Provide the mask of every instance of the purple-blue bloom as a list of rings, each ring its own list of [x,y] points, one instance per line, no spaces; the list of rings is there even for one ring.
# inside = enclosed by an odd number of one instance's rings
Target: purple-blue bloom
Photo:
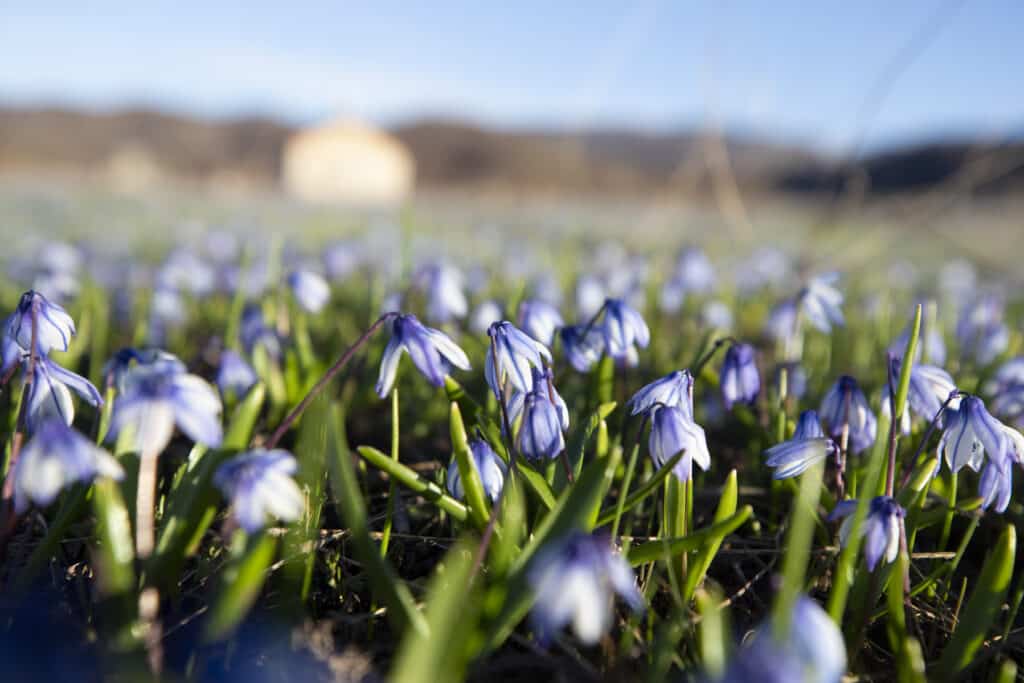
[[[236,456],[220,465],[215,473],[213,482],[230,501],[233,514],[239,525],[248,533],[253,534],[264,528],[268,518],[275,518],[287,522],[292,522],[300,518],[305,508],[305,500],[302,492],[292,477],[297,469],[297,462],[289,452],[279,449],[271,450],[255,449]]]
[[[562,327],[558,332],[566,358],[577,372],[587,372],[599,360],[604,351],[604,336],[600,328],[596,325],[587,330],[587,324]]]
[[[123,477],[123,468],[111,455],[69,427],[60,418],[51,418],[41,423],[20,453],[11,473],[14,484],[14,503],[16,512],[20,514],[26,510],[31,502],[44,507],[52,503],[61,489],[74,483],[90,481],[97,476],[104,476],[119,480]]]
[[[841,326],[845,324],[841,306],[843,302],[843,294],[834,286],[838,281],[839,277],[838,273],[828,273],[811,279],[797,296],[803,316],[812,326],[825,333],[831,332],[832,326]]]
[[[503,487],[505,476],[507,472],[507,465],[493,450],[487,442],[481,439],[475,439],[469,442],[471,456],[470,460],[480,480],[486,496],[492,501],[497,500]],[[450,494],[459,500],[464,500],[464,489],[462,483],[457,461],[453,458],[448,468],[446,486]]]
[[[464,318],[467,314],[469,306],[463,288],[463,276],[460,270],[450,265],[444,264],[432,264],[421,269],[416,278],[426,292],[427,298],[427,319],[433,322],[441,324],[449,322],[454,319]]]
[[[328,284],[322,276],[312,271],[299,269],[290,273],[287,278],[287,283],[300,307],[306,311],[313,314],[319,313],[330,299],[330,289]]]
[[[564,326],[564,320],[556,307],[545,301],[536,299],[521,302],[519,309],[519,321],[521,329],[538,341],[549,346],[553,340],[556,330]]]
[[[403,352],[408,352],[413,363],[432,385],[442,387],[453,366],[463,370],[470,370],[471,366],[465,352],[446,335],[438,330],[424,326],[413,314],[396,316],[392,323],[392,336],[383,353],[378,381],[376,387],[379,397],[386,397],[390,392],[395,380],[399,361]]]
[[[828,426],[829,434],[834,438],[840,438],[845,426],[849,426],[849,446],[852,453],[861,453],[874,443],[877,433],[877,420],[857,382],[853,377],[842,375],[823,397],[819,412],[821,417]]]
[[[645,349],[650,341],[650,332],[640,313],[620,299],[606,299],[605,304],[605,311],[603,325],[606,347],[610,356],[617,359],[628,357],[629,352],[634,349],[634,345]]]
[[[84,400],[94,406],[102,406],[103,400],[98,390],[85,378],[64,368],[46,356],[37,357],[33,370],[33,379],[29,392],[26,416],[29,431],[34,431],[49,418],[59,417],[66,425],[71,425],[74,419],[74,408],[69,389],[73,390]],[[25,363],[27,371],[28,359]]]
[[[720,377],[720,384],[724,403],[727,410],[731,409],[735,403],[742,403],[753,404],[760,391],[760,375],[755,362],[755,350],[751,345],[743,343],[737,343],[730,346],[726,352]]]
[[[567,431],[569,427],[569,413],[567,405],[553,384],[553,373],[550,368],[543,369],[532,368],[532,387],[531,392],[522,392],[514,390],[509,400],[507,407],[509,421],[514,422],[522,413],[526,397],[530,393],[541,393],[553,403],[558,413],[562,431]]]
[[[516,438],[516,449],[529,460],[553,459],[559,455],[565,446],[562,424],[563,418],[560,409],[549,398],[545,387],[526,394],[523,401],[522,418]]]
[[[487,331],[491,324],[501,320],[503,316],[503,312],[501,307],[495,300],[485,300],[478,304],[471,313],[469,321],[469,328],[473,333],[483,334]]]
[[[246,353],[252,355],[257,348],[263,348],[269,357],[276,359],[281,357],[282,350],[281,339],[277,333],[265,320],[262,308],[257,304],[251,303],[246,305],[243,311],[239,332],[241,341]]]
[[[494,322],[487,331],[491,341],[486,352],[485,367],[485,377],[492,391],[500,399],[502,395],[503,382],[507,379],[517,391],[528,392],[532,387],[532,378],[531,367],[543,367],[545,359],[549,364],[552,359],[548,348],[528,335],[508,321]]]
[[[816,412],[808,409],[800,415],[792,438],[774,446],[765,451],[767,465],[775,469],[772,478],[781,479],[796,476],[804,472],[813,464],[835,454],[837,448],[834,442],[825,435]]]
[[[883,556],[887,564],[893,562],[899,553],[903,522],[907,511],[889,496],[877,496],[870,501],[868,513],[859,531],[865,540],[864,552],[868,568],[873,571]],[[848,499],[839,503],[828,517],[830,522],[844,517],[839,533],[842,546],[846,546],[852,531],[853,515],[857,506],[857,499]]]
[[[6,321],[5,334],[27,352],[32,344],[32,325],[33,309],[36,313],[36,342],[38,353],[47,354],[50,350],[67,351],[72,337],[76,334],[75,324],[69,314],[59,305],[50,301],[38,292],[31,290],[23,294],[16,309]]]
[[[982,400],[974,395],[961,399],[959,410],[947,410],[945,428],[939,443],[938,452],[943,455],[952,472],[957,472],[966,465],[976,472],[981,468],[985,455],[1000,465],[1008,458],[1008,452],[1012,446],[1007,435],[1005,426],[989,414]]]
[[[973,357],[976,362],[983,365],[990,363],[1009,346],[1009,331],[1003,319],[1004,313],[1004,302],[1000,296],[988,292],[979,296],[964,308],[958,321],[956,331],[962,352]]]
[[[786,397],[802,398],[806,394],[807,388],[807,375],[802,366],[797,361],[780,363],[775,369],[775,383],[781,392],[781,373],[784,368],[786,371]]]
[[[680,481],[688,481],[692,476],[692,468],[694,461],[704,471],[710,467],[710,458],[704,430],[695,423],[690,413],[680,407],[656,407],[653,414],[649,440],[649,450],[653,461],[659,469],[681,451],[686,452],[673,468],[673,474]]]
[[[643,596],[637,588],[634,574],[628,563],[613,549],[609,537],[576,532],[567,536],[553,541],[541,548],[532,562],[528,573],[536,598],[531,614],[531,622],[541,641],[549,641],[561,628],[570,623],[578,639],[586,645],[593,645],[609,630],[613,616],[610,597],[617,592],[635,612],[644,608]]]
[[[221,353],[219,366],[216,378],[216,382],[222,397],[232,395],[236,397],[243,397],[258,380],[258,376],[250,364],[241,355],[229,349]]]
[[[903,413],[901,428],[904,434],[910,433],[910,412],[929,423],[934,420],[944,404],[956,388],[951,376],[943,369],[935,366],[914,364],[911,371],[907,397],[910,410]],[[891,399],[888,381],[882,389],[881,408],[882,415],[891,418]],[[892,377],[899,377],[902,363],[897,359],[892,360]],[[960,398],[955,398],[949,402],[948,409],[955,410],[959,407]],[[944,421],[941,415],[937,424],[941,427]]]
[[[631,410],[631,415],[647,412],[662,406],[681,408],[692,417],[692,396],[693,378],[689,371],[684,369],[672,372],[644,386],[631,397],[627,403]]]

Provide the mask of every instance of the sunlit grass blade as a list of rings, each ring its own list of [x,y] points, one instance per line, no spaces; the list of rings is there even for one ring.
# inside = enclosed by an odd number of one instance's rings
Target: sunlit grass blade
[[[684,583],[683,592],[684,601],[688,602],[705,575],[720,547],[724,536],[713,536],[696,554],[690,566]],[[732,517],[736,512],[738,501],[738,482],[736,470],[731,470],[723,487],[720,499],[712,523],[720,523]]]
[[[490,516],[490,508],[487,503],[480,477],[474,462],[465,428],[457,402],[451,402],[450,407],[449,426],[450,436],[454,457],[456,461],[465,498],[473,522],[480,528],[485,527]]]
[[[671,556],[675,556],[685,552],[696,550],[718,539],[718,544],[726,536],[733,532],[745,523],[753,513],[753,508],[748,505],[740,508],[737,512],[727,519],[696,531],[682,538],[652,540],[632,546],[629,552],[628,559],[631,565],[636,566],[664,559],[666,552]]]
[[[401,485],[422,496],[459,522],[465,522],[469,517],[469,512],[466,506],[446,493],[443,489],[434,482],[423,477],[413,470],[380,451],[370,446],[359,446],[356,450],[361,457],[369,464],[386,473]]]

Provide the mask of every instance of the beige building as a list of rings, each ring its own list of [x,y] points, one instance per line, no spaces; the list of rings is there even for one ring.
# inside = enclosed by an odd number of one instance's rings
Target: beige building
[[[401,142],[386,132],[357,121],[336,121],[295,133],[286,143],[282,159],[282,184],[288,195],[307,201],[361,204],[385,204],[399,202],[408,197],[413,190],[415,170],[413,157]]]

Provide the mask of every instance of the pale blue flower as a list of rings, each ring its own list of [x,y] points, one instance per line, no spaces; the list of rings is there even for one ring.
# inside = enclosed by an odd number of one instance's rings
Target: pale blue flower
[[[647,412],[662,406],[675,407],[684,410],[687,414],[692,416],[692,394],[693,378],[689,371],[684,369],[672,372],[646,385],[638,391],[628,400],[627,404],[631,409],[631,415]]]
[[[299,269],[290,273],[287,278],[287,282],[296,300],[301,308],[311,314],[319,313],[330,300],[330,287],[322,276],[312,271]]]
[[[522,301],[519,308],[519,321],[521,329],[538,341],[548,346],[552,343],[556,330],[564,326],[564,320],[555,306],[539,299]]]
[[[600,360],[605,348],[603,331],[596,325],[589,327],[585,324],[562,327],[558,332],[566,358],[575,370],[579,372],[588,372],[596,362]]]
[[[33,310],[36,316],[36,342],[38,354],[47,354],[52,350],[67,351],[72,337],[76,334],[75,324],[69,314],[59,305],[50,301],[38,292],[30,290],[23,294],[15,311],[7,320],[5,332],[7,337],[13,340],[23,349],[28,351],[32,344]]]
[[[407,352],[416,367],[432,385],[439,387],[444,386],[445,380],[453,367],[465,370],[471,370],[469,360],[464,351],[445,334],[435,329],[424,326],[414,315],[397,315],[392,323],[392,336],[382,355],[380,372],[376,388],[378,395],[383,398],[389,394],[396,378],[398,364],[403,352]]]
[[[522,419],[516,438],[516,450],[529,460],[553,459],[561,453],[565,446],[563,431],[563,415],[558,406],[550,400],[545,390],[527,392],[523,400]]]
[[[220,465],[215,473],[213,482],[230,502],[232,512],[239,525],[248,533],[253,534],[263,529],[270,517],[286,522],[294,522],[300,518],[306,506],[303,494],[293,477],[297,470],[297,462],[289,452],[279,449],[271,450],[255,449],[236,456]]]
[[[277,359],[282,356],[282,342],[276,331],[266,322],[262,308],[257,304],[251,303],[244,306],[239,333],[241,342],[247,354],[252,355],[257,348],[263,348],[270,358]]]
[[[727,304],[719,300],[711,300],[706,303],[703,308],[701,313],[702,321],[705,326],[719,330],[730,330],[733,326],[734,321],[732,311]]]
[[[849,428],[849,448],[854,453],[861,453],[874,443],[877,433],[877,419],[868,404],[867,399],[854,378],[845,375],[840,377],[823,398],[819,411],[821,417],[828,426],[829,434],[834,438],[839,438],[847,424]]]
[[[812,326],[825,333],[830,332],[833,326],[843,326],[845,322],[841,308],[843,301],[843,294],[834,286],[838,281],[839,277],[838,273],[829,273],[812,278],[797,296],[803,316]]]
[[[1004,302],[1000,296],[991,293],[987,293],[979,296],[964,308],[958,321],[956,332],[962,352],[971,357],[979,364],[985,365],[991,362],[1009,347],[1009,330],[1004,321]]]
[[[720,375],[720,384],[723,401],[727,410],[731,409],[735,403],[753,404],[760,392],[760,374],[755,361],[756,352],[751,345],[743,343],[734,343],[727,349]]]
[[[606,300],[606,289],[599,279],[591,275],[582,275],[577,281],[575,291],[576,308],[578,319],[588,321],[599,312]]]
[[[507,473],[507,465],[493,450],[487,442],[481,439],[470,440],[470,461],[480,480],[485,494],[492,501],[497,500],[503,487],[505,477]],[[450,494],[459,500],[464,500],[464,490],[457,461],[453,458],[448,468],[446,486]]]
[[[22,449],[12,471],[14,490],[14,505],[17,513],[23,513],[31,503],[44,507],[52,503],[62,489],[77,482],[88,482],[100,475],[118,480],[123,478],[123,468],[111,455],[69,427],[60,418],[52,418],[42,422]]]
[[[464,292],[464,280],[461,271],[451,265],[443,264],[432,264],[421,269],[415,278],[427,294],[427,317],[430,321],[441,324],[466,317],[469,309],[468,301]]]
[[[864,550],[866,562],[869,570],[873,571],[883,556],[887,564],[893,562],[899,553],[903,523],[907,511],[889,496],[877,496],[870,501],[868,513],[860,529],[861,534],[865,540]],[[845,547],[848,543],[853,524],[853,515],[858,503],[856,499],[849,499],[839,503],[828,517],[829,521],[845,518],[840,528],[840,543]]]
[[[487,331],[490,339],[485,358],[485,378],[496,397],[501,398],[504,378],[511,383],[514,388],[522,392],[528,392],[532,387],[532,378],[531,367],[544,367],[544,361],[551,362],[551,354],[547,347],[534,339],[507,321],[494,322]]]
[[[612,547],[608,537],[575,532],[568,536],[553,540],[538,551],[528,570],[528,579],[533,587],[536,598],[531,614],[531,622],[541,641],[548,641],[563,627],[570,623],[578,639],[585,645],[596,644],[611,626],[613,617],[611,599],[614,594],[619,594],[635,612],[644,608],[643,597],[636,585],[635,577],[629,564]]]
[[[503,316],[503,312],[501,307],[496,301],[488,299],[483,301],[475,307],[470,316],[469,323],[469,329],[473,332],[479,334],[485,334],[492,323],[502,320]]]
[[[945,459],[951,471],[956,473],[966,465],[976,472],[983,464],[985,455],[1000,464],[1006,460],[1011,446],[1004,425],[990,415],[981,399],[975,396],[968,396],[961,400],[959,409],[947,411],[945,428],[939,443],[938,451]]]
[[[910,412],[927,422],[934,420],[944,404],[956,388],[950,375],[942,368],[926,365],[916,364],[912,366],[907,396],[910,410],[904,410],[901,428],[904,434],[910,434]],[[881,404],[881,414],[891,419],[891,395],[888,382],[883,385]],[[892,374],[895,382],[900,375],[901,365],[900,360],[892,359]],[[955,396],[949,403],[948,408],[954,410],[958,409],[960,398]],[[939,416],[937,424],[941,429],[944,422],[944,416]]]
[[[604,332],[606,349],[609,355],[617,359],[627,357],[630,351],[635,349],[635,345],[645,349],[650,341],[650,333],[646,323],[640,313],[621,300],[615,299],[608,299],[605,303],[605,311],[602,328]]]
[[[710,466],[710,458],[704,430],[695,423],[690,413],[680,408],[670,406],[654,408],[649,440],[649,448],[652,459],[658,468],[663,466],[682,450],[686,452],[673,468],[673,473],[679,481],[688,481],[692,475],[692,466],[695,462],[705,472]]]
[[[508,402],[507,408],[509,421],[514,422],[522,413],[526,397],[530,393],[541,393],[552,402],[557,410],[562,431],[567,431],[569,427],[569,412],[566,404],[553,384],[553,373],[550,368],[543,369],[532,368],[532,385],[531,392],[522,392],[514,390]]]
[[[228,396],[243,397],[248,391],[258,380],[258,376],[250,364],[239,354],[231,350],[225,350],[221,353],[219,366],[216,378],[216,382],[222,396]]]
[[[59,418],[67,425],[71,425],[74,419],[74,407],[69,389],[76,393],[89,404],[97,407],[103,404],[103,400],[98,390],[85,378],[62,367],[47,356],[37,357],[33,370],[33,379],[29,391],[26,419],[29,431],[35,431],[44,422],[51,418]],[[26,357],[25,364],[27,371],[28,361]]]
[[[775,469],[773,479],[783,479],[799,475],[816,463],[836,454],[837,447],[834,442],[825,435],[816,412],[808,409],[800,415],[792,438],[774,446],[765,451],[767,465]]]

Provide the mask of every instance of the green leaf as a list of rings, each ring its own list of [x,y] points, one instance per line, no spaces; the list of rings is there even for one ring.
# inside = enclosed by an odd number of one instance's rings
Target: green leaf
[[[556,497],[553,491],[542,474],[536,471],[531,465],[520,458],[516,462],[518,472],[522,477],[528,487],[547,510],[551,510],[557,505]]]
[[[926,683],[926,670],[924,658],[921,646],[918,640],[909,635],[903,642],[897,653],[897,676],[899,683]]]
[[[616,402],[607,402],[598,406],[595,412],[591,414],[587,421],[575,430],[567,445],[565,454],[577,478],[582,470],[584,458],[584,452],[587,444],[603,422],[616,408]],[[556,472],[554,489],[560,492],[564,489],[568,482],[563,468],[558,468]]]
[[[628,559],[632,567],[664,559],[667,550],[669,555],[673,556],[698,549],[715,538],[723,538],[734,531],[749,519],[753,511],[752,507],[748,505],[739,509],[734,515],[723,521],[715,523],[685,537],[672,539],[668,538],[650,541],[634,546],[630,549]]]
[[[718,591],[710,591],[699,590],[696,594],[696,605],[701,618],[699,632],[699,644],[704,673],[712,680],[718,680],[724,672],[729,653],[729,645],[732,639],[727,623],[727,608],[723,606],[723,595]]]
[[[485,527],[490,515],[490,511],[481,481],[471,451],[458,403],[453,401],[450,405],[450,435],[453,451],[453,456],[456,461],[463,490],[465,500],[468,506],[472,520],[481,529]]]
[[[687,574],[683,592],[684,601],[688,603],[698,585],[703,579],[722,543],[724,536],[715,536],[699,550]],[[738,502],[738,482],[736,470],[731,470],[723,487],[720,500],[713,519],[714,523],[723,522],[735,514]]]
[[[359,446],[356,450],[368,463],[385,472],[400,484],[430,501],[443,510],[459,522],[465,522],[469,516],[469,511],[465,505],[447,494],[434,482],[426,479],[413,470],[380,451],[370,446]]]
[[[277,549],[277,538],[267,533],[251,536],[237,529],[232,539],[232,556],[220,577],[219,588],[211,602],[212,606],[204,628],[204,638],[207,642],[220,640],[229,635],[246,616],[260,594]]]
[[[132,591],[135,586],[134,555],[134,544],[130,519],[127,507],[116,483],[108,479],[99,479],[94,483],[92,501],[97,520],[96,531],[97,540],[95,561],[98,587],[101,595],[111,595]]]
[[[476,628],[480,605],[473,581],[474,543],[464,538],[452,548],[437,567],[428,587],[425,616],[429,632],[409,631],[402,640],[390,678],[394,683],[428,683],[463,680],[470,655],[470,645]]]
[[[617,515],[633,508],[657,490],[665,479],[671,472],[674,467],[685,454],[685,450],[681,450],[653,474],[650,479],[632,494],[627,497],[620,511],[617,505],[600,513],[595,526],[599,527],[613,521]]]
[[[793,502],[788,531],[785,542],[785,555],[783,561],[781,584],[773,608],[773,627],[777,639],[784,640],[790,632],[790,626],[793,608],[799,594],[803,592],[807,567],[809,561],[815,523],[818,518],[817,508],[821,493],[824,462],[819,462],[813,465],[800,476],[798,493]]]
[[[943,677],[951,678],[963,670],[970,664],[1000,612],[1001,605],[1012,578],[1016,551],[1016,530],[1014,524],[1008,524],[997,541],[995,547],[985,562],[960,619],[936,667],[936,672]]]

